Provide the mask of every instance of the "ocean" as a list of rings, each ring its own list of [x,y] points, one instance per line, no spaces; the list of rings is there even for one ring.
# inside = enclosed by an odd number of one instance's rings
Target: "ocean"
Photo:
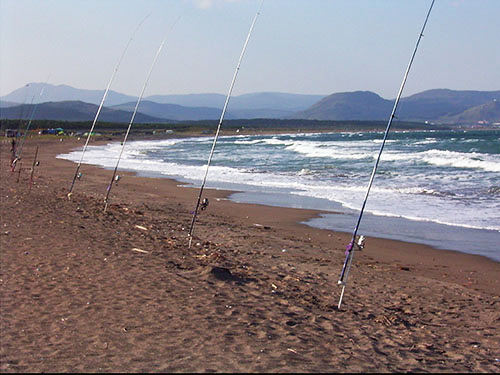
[[[454,131],[393,131],[389,135],[368,200],[358,234],[427,244],[437,248],[483,255],[500,262],[500,130]],[[269,135],[244,135],[224,136],[219,138],[208,176],[206,187],[238,191],[230,197],[233,201],[301,208],[318,209],[329,212],[307,222],[311,226],[348,232],[352,232],[364,198],[372,169],[383,139],[383,132],[347,132],[343,133],[312,133]],[[212,136],[146,141],[132,141],[127,143],[118,169],[136,172],[143,176],[168,177],[199,187],[204,174],[213,140]],[[112,169],[115,165],[121,146],[119,141],[102,146],[88,146],[83,163],[93,164]],[[78,162],[81,156],[81,149],[58,157]]]

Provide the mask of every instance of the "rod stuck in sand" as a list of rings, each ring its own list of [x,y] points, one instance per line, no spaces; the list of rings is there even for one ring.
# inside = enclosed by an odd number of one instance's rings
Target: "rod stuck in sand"
[[[140,94],[137,101],[132,115],[125,135],[123,140],[122,145],[115,167],[109,184],[107,189],[106,196],[104,200],[105,205],[104,212],[106,212],[109,203],[109,199],[113,183],[116,179],[116,175],[118,168],[126,143],[129,134],[137,112],[139,106],[148,83],[152,72],[157,60],[170,32],[183,15],[180,15],[171,26],[167,33],[167,34],[161,43],[155,55],[152,63],[145,80]]]
[[[228,92],[226,98],[220,118],[207,163],[207,165],[203,179],[201,184],[197,201],[193,215],[191,224],[188,236],[189,236],[189,248],[191,247],[195,224],[196,219],[200,205],[204,188],[207,178],[209,169],[221,127],[227,108],[234,85],[238,74],[243,57],[256,21],[260,13],[264,0],[261,0],[260,4],[252,23],[248,33],[239,58]]]
[[[432,0],[423,25],[404,75],[403,79],[390,116],[379,152],[371,174],[364,199],[351,240],[346,249],[346,256],[338,283],[342,288],[341,294],[339,300],[338,309],[340,309],[346,286],[348,277],[352,262],[354,253],[357,247],[360,251],[364,246],[364,238],[357,239],[357,234],[362,217],[367,201],[368,197],[381,157],[396,111],[410,70],[428,20],[434,4],[435,0]]]
[[[79,172],[84,156],[92,135],[99,116],[113,81],[118,70],[129,46],[131,43],[136,33],[140,27],[150,15],[149,14],[141,20],[134,30],[131,36],[126,44],[115,68],[108,83],[90,129],[85,143],[83,149],[81,157],[77,165],[70,188],[68,194],[68,198],[70,198],[77,178],[79,176]]]
[[[36,148],[35,155],[33,160],[29,182],[29,189],[28,193],[30,193],[33,184],[35,167],[39,165],[38,156],[39,147],[37,144]]]

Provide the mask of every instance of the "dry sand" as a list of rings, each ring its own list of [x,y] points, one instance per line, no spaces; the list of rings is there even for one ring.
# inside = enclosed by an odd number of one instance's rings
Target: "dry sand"
[[[187,231],[198,190],[184,187],[169,179],[141,178],[127,172],[113,189],[109,210],[103,213],[103,199],[111,172],[91,166],[82,166],[83,178],[77,182],[71,200],[66,197],[76,165],[54,157],[83,144],[83,140],[33,137],[26,140],[20,174],[9,172],[9,140],[1,141],[1,273],[0,277],[1,321],[0,371],[7,372],[412,372],[500,372],[500,264],[486,258],[396,241],[368,238],[365,251],[356,253],[342,310],[336,308],[340,291],[337,281],[350,235],[308,227],[297,223],[315,216],[319,212],[234,203],[225,199],[230,192],[206,190],[211,205],[199,215],[192,249],[188,249]],[[35,168],[33,185],[29,192],[29,180],[36,144],[39,148],[40,166]]]

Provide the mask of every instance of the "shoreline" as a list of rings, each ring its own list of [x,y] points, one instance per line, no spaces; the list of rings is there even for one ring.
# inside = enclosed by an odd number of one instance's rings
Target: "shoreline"
[[[461,253],[484,256],[493,261],[500,262],[500,255],[497,250],[497,243],[500,239],[500,232],[494,229],[485,229],[442,223],[426,220],[416,220],[399,216],[381,215],[376,215],[366,211],[360,229],[362,234],[383,239],[389,239],[430,246],[434,249],[456,251]],[[221,183],[208,179],[206,188],[227,191],[229,199],[235,202],[301,209],[315,209],[319,211],[315,216],[308,219],[303,223],[312,227],[351,234],[360,211],[342,206],[341,203],[324,199],[297,195],[292,192],[268,192],[255,187],[228,183]],[[167,176],[158,171],[136,171],[132,170],[127,170],[142,177],[174,179],[187,187],[199,189],[199,182],[179,176]],[[137,140],[158,140],[158,138],[142,137]],[[198,136],[208,136],[204,134],[190,134],[189,137]],[[101,145],[118,140],[110,140],[99,143]],[[225,136],[235,136],[234,132],[229,132]],[[107,170],[112,167],[97,166]],[[276,134],[271,131],[265,134]]]
[[[336,283],[351,234],[310,227],[300,222],[319,215],[320,211],[238,203],[228,200],[230,191],[206,189],[210,207],[199,215],[192,249],[187,249],[187,230],[198,189],[183,187],[173,179],[141,177],[132,172],[120,172],[122,180],[114,187],[107,213],[103,213],[105,188],[111,173],[96,166],[82,165],[83,178],[78,181],[70,201],[66,195],[76,166],[74,162],[58,159],[54,156],[83,145],[83,140],[27,138],[20,182],[7,169],[8,143],[0,144],[2,184],[1,259],[0,296],[2,302],[0,368],[4,372],[101,372],[105,371],[228,372],[418,372],[422,371],[497,372],[500,365],[499,310],[500,264],[487,258],[400,241],[367,237],[367,248],[356,253],[341,311],[336,308],[340,289]],[[37,143],[40,148],[34,182],[29,192],[29,171]]]
[[[221,209],[224,214],[229,215],[237,213],[239,217],[249,219],[250,215],[243,215],[247,211],[255,215],[255,220],[263,223],[267,226],[278,226],[285,230],[292,226],[293,230],[308,229],[318,231],[317,238],[322,234],[328,238],[335,236],[342,239],[342,243],[334,249],[343,251],[352,238],[352,232],[346,231],[339,231],[312,226],[304,222],[320,218],[322,214],[332,214],[332,212],[317,209],[295,208],[252,203],[242,203],[231,201],[229,197],[239,191],[214,188],[205,188],[205,196],[211,200],[210,208],[214,207],[212,200],[223,202],[231,207]],[[496,264],[500,266],[500,262],[479,254],[470,253],[449,249],[438,249],[430,245],[403,240],[365,236],[368,241],[374,240],[378,243],[392,243],[391,249],[399,248],[399,244],[403,244],[407,247],[418,248],[424,248],[425,257],[435,259],[434,252],[443,252],[470,259],[478,258]],[[198,187],[188,187],[189,183],[185,183],[168,177],[145,177],[134,171],[127,171],[121,170],[121,174],[141,180],[165,181],[169,189],[174,188],[176,197],[181,197],[184,204],[192,211],[196,202]],[[68,141],[64,145],[60,143],[62,151],[56,153],[52,150],[53,157],[76,148],[82,146],[84,142],[76,142],[80,143],[68,147]],[[94,171],[99,170],[101,174],[107,175],[109,170],[99,166],[81,163],[82,165]],[[112,136],[104,140],[94,141],[95,146],[112,142],[120,141],[119,137]],[[283,220],[277,224],[274,219],[269,219],[274,211],[279,211],[283,214],[278,216]],[[151,140],[149,136],[138,136],[129,138],[130,141],[141,140]],[[69,164],[65,168],[74,169],[76,163],[62,159],[56,159]],[[146,196],[158,193],[141,189]],[[102,186],[97,192],[102,191],[101,197],[105,197],[105,190]],[[160,139],[177,138],[176,134],[166,138],[160,136]],[[205,136],[207,135],[196,133],[188,136]],[[124,193],[125,199],[131,199],[130,194]],[[416,259],[404,257],[415,263]],[[324,245],[328,246],[328,240],[324,240]],[[111,204],[116,198],[110,197]],[[467,265],[469,259],[462,262]],[[93,192],[96,197],[101,194]],[[194,192],[190,194],[186,192],[190,190]],[[266,212],[262,215],[260,211]],[[158,186],[153,189],[158,190]],[[112,191],[116,194],[116,189]],[[148,186],[147,182],[143,185]],[[497,284],[500,285],[500,279]],[[391,258],[395,256],[391,254]]]

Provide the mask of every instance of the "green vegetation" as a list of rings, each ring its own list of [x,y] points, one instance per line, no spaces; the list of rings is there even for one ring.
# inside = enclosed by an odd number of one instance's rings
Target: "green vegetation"
[[[297,131],[379,131],[386,129],[386,121],[336,121],[302,120],[258,119],[248,120],[225,120],[222,126],[222,130],[233,131],[241,130],[246,132]],[[131,133],[136,135],[170,131],[177,133],[192,133],[213,134],[217,128],[218,120],[206,120],[204,121],[187,121],[176,123],[137,123],[132,126]],[[79,122],[69,121],[39,120],[32,120],[30,132],[37,132],[44,129],[62,128],[67,134],[82,135],[90,130],[92,121],[83,121]],[[98,122],[95,128],[95,133],[105,135],[117,135],[124,134],[128,126],[127,123]],[[445,126],[426,125],[421,123],[396,121],[393,125],[393,130],[451,129]],[[20,120],[1,120],[2,136],[5,129],[18,129]],[[26,124],[24,120],[20,127],[21,133],[25,128]]]

